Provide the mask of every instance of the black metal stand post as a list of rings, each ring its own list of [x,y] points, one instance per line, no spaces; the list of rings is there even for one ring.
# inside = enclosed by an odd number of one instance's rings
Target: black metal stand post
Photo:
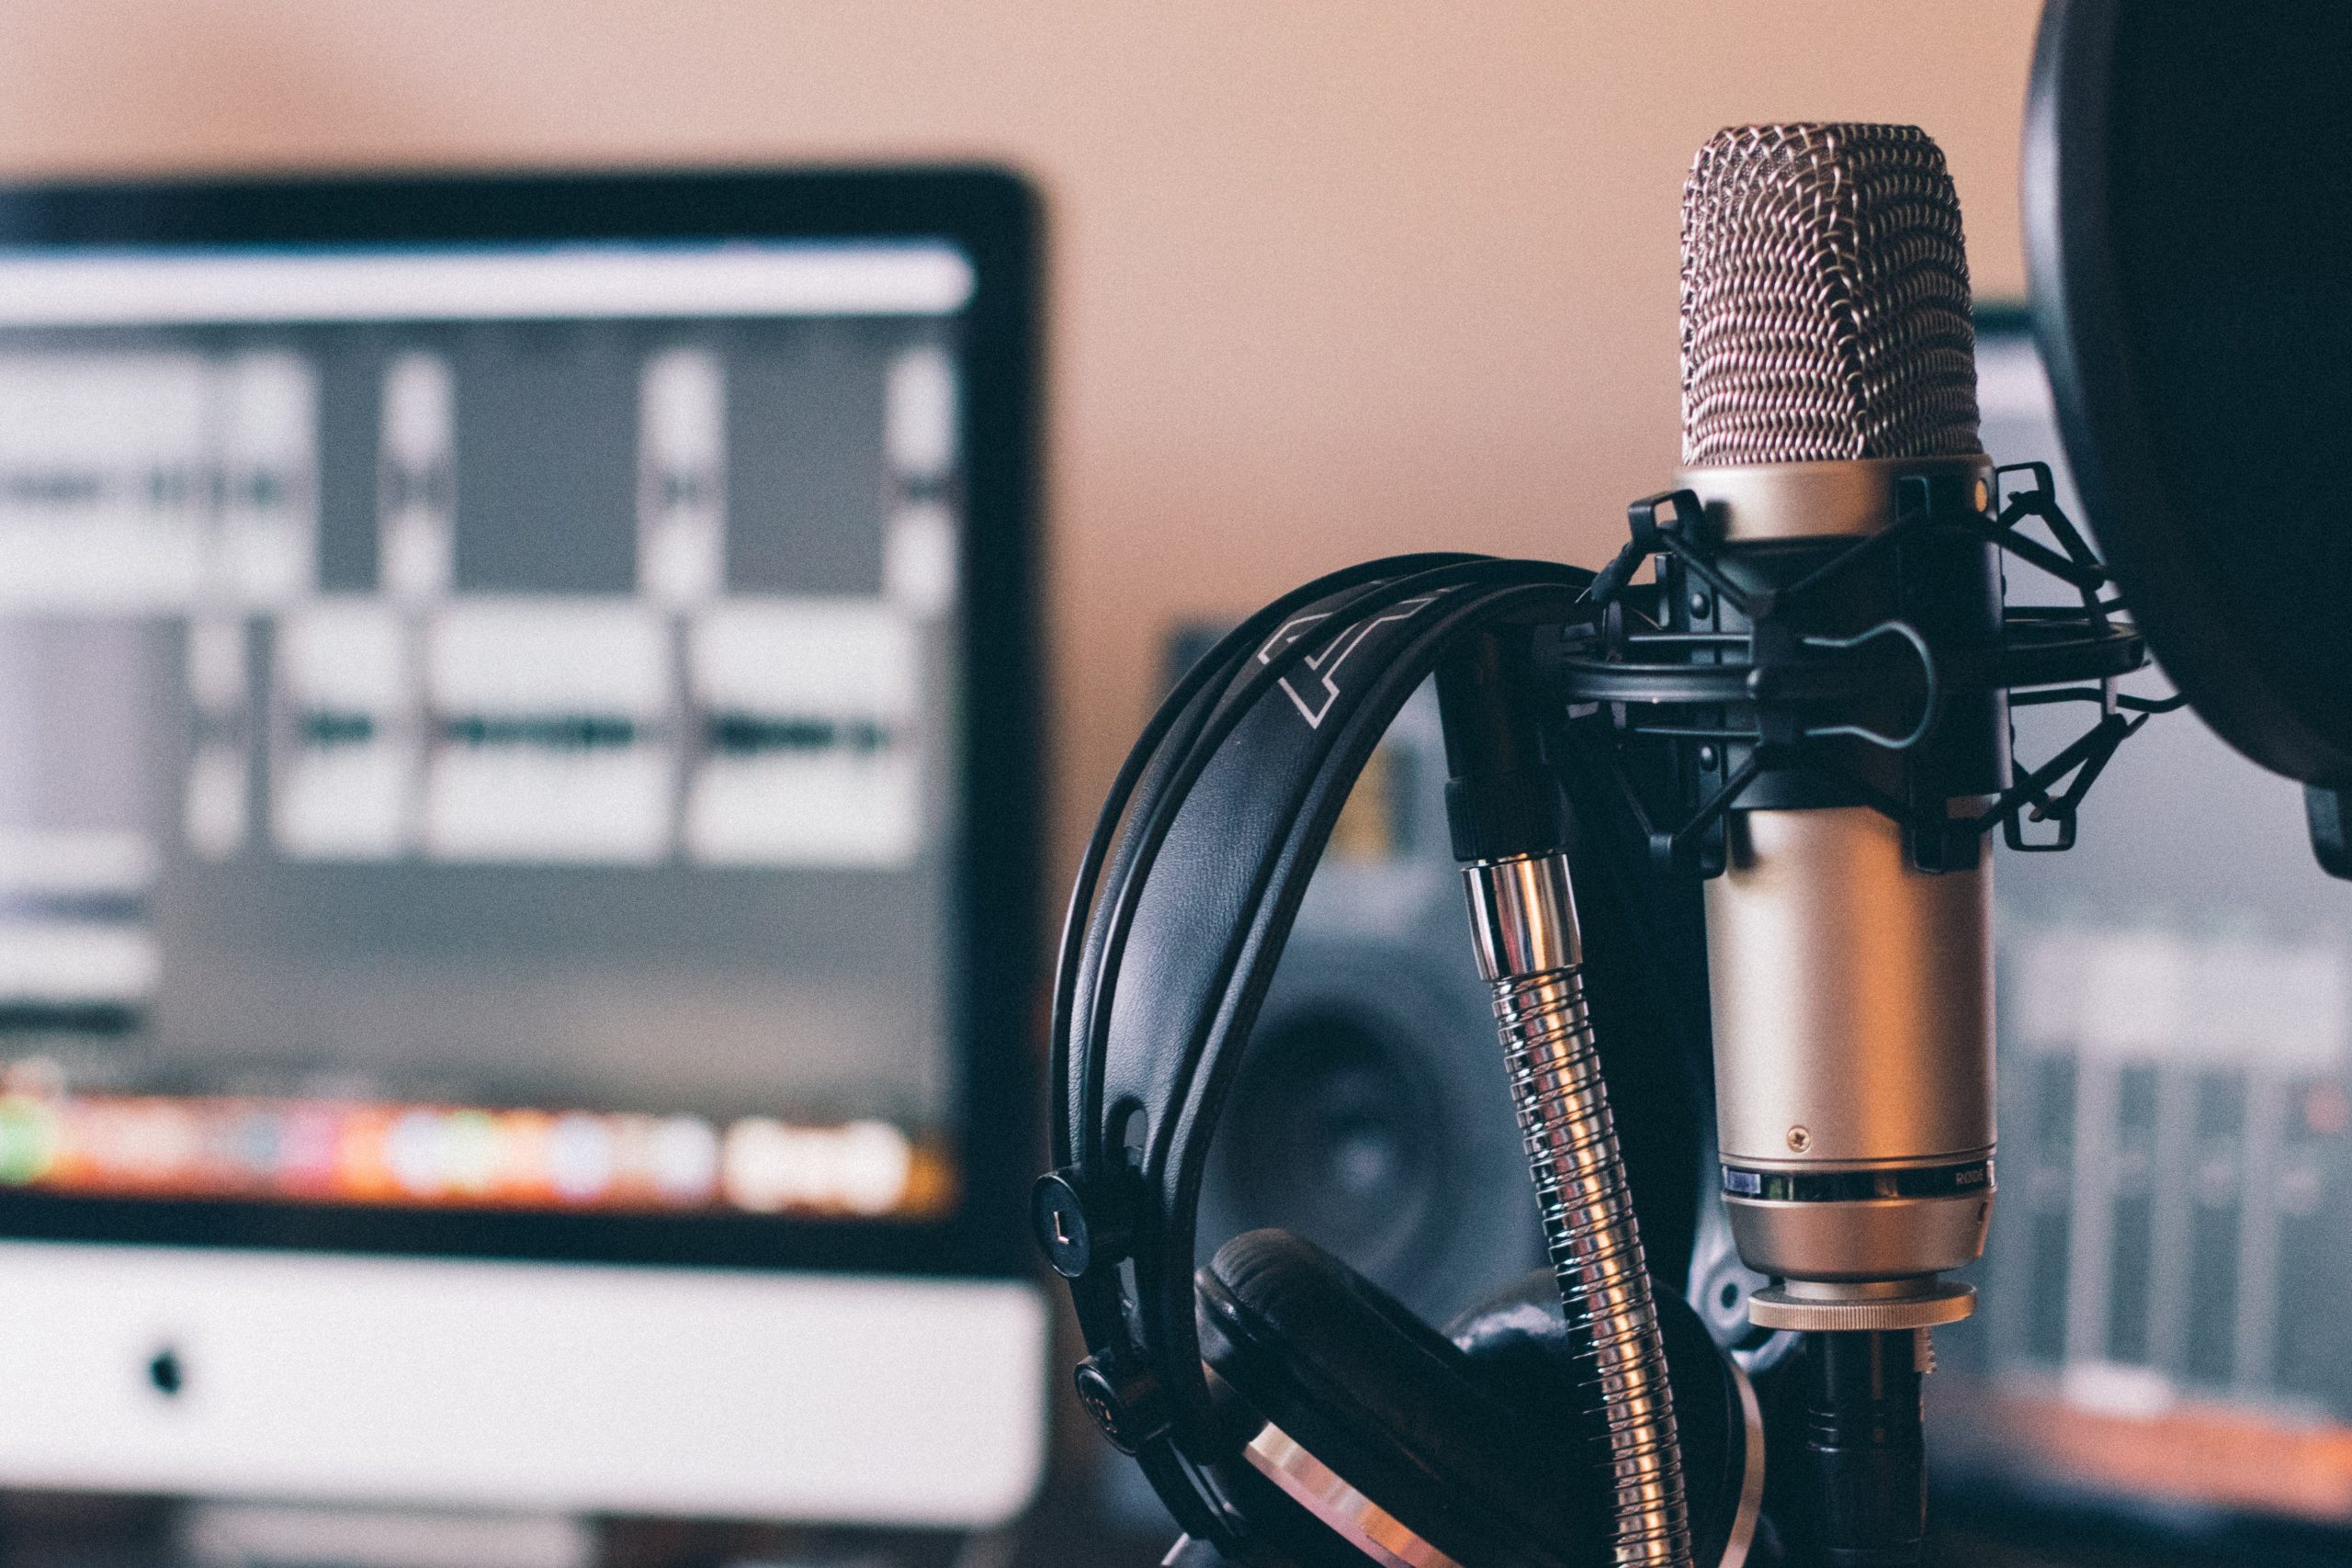
[[[1926,1518],[1921,1336],[1917,1330],[1808,1334],[1805,1457],[1817,1517],[1811,1523],[1819,1562],[1832,1568],[1917,1568],[1922,1560]]]

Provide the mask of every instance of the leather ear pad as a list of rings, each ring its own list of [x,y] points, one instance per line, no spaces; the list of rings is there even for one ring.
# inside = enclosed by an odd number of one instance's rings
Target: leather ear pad
[[[1555,1423],[1541,1419],[1475,1371],[1467,1354],[1384,1292],[1309,1242],[1279,1230],[1260,1230],[1235,1237],[1197,1277],[1198,1320],[1204,1359],[1246,1404],[1433,1546],[1464,1563],[1584,1568],[1605,1558],[1610,1500],[1600,1468]]]
[[[1734,1368],[1694,1310],[1678,1293],[1654,1280],[1653,1293],[1672,1386],[1695,1564],[1719,1563],[1737,1519],[1753,1435]],[[1576,1392],[1577,1367],[1554,1274],[1540,1269],[1456,1318],[1445,1332],[1464,1355],[1473,1377],[1555,1428],[1554,1440],[1573,1445],[1586,1436],[1598,1442],[1603,1431],[1598,1414],[1582,1411]],[[1750,1568],[1779,1561],[1765,1526],[1747,1554]]]

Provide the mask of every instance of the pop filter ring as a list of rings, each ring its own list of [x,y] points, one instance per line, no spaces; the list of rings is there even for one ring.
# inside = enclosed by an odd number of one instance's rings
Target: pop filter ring
[[[2264,768],[2328,790],[2352,790],[2352,727],[2331,726],[2315,716],[2324,700],[2310,689],[2315,674],[2250,642],[2276,608],[2248,602],[2219,552],[2245,556],[2245,541],[2212,541],[2171,476],[2177,452],[2160,434],[2158,388],[2126,287],[2126,250],[2117,232],[2117,205],[2129,183],[2120,172],[2127,91],[2117,69],[2127,17],[2153,29],[2168,20],[2160,8],[2125,0],[2050,0],[2040,31],[2027,111],[2022,164],[2023,205],[2035,336],[2049,375],[2073,475],[2134,608],[2169,675],[2219,735]]]

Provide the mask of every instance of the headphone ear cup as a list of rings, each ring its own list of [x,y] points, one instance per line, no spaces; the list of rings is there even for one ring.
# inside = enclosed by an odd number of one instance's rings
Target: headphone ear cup
[[[1763,1440],[1758,1406],[1737,1364],[1717,1345],[1696,1312],[1676,1292],[1654,1279],[1653,1292],[1673,1395],[1695,1564],[1702,1568],[1758,1568],[1780,1558],[1770,1529],[1758,1517],[1763,1481]],[[1588,1455],[1606,1449],[1602,1415],[1585,1407],[1577,1389],[1579,1372],[1553,1273],[1541,1269],[1455,1319],[1446,1331],[1476,1379],[1518,1407],[1525,1418],[1549,1426],[1555,1442]],[[1611,1503],[1604,1495],[1600,1504],[1605,1519]]]
[[[1385,1547],[1379,1532],[1400,1527],[1456,1563],[1486,1568],[1587,1568],[1606,1559],[1609,1497],[1600,1467],[1562,1440],[1561,1431],[1480,1374],[1463,1349],[1329,1255],[1290,1233],[1261,1229],[1235,1237],[1197,1277],[1198,1322],[1204,1355],[1214,1373],[1272,1430],[1256,1433],[1243,1457],[1255,1471],[1361,1551],[1389,1562],[1417,1560]]]

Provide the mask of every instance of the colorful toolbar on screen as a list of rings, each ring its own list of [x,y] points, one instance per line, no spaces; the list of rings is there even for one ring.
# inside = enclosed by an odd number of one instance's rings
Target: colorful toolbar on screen
[[[0,1095],[0,1185],[83,1196],[288,1201],[373,1205],[658,1212],[709,1211],[866,1218],[922,1218],[946,1212],[954,1199],[953,1166],[944,1152],[881,1120],[805,1125],[755,1115],[723,1123],[702,1117],[280,1098],[188,1098],[17,1090]]]

